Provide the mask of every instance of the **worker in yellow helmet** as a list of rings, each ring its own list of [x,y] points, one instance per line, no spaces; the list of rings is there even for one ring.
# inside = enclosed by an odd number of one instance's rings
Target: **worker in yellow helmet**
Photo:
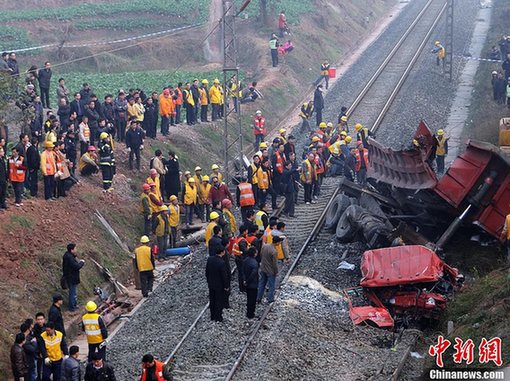
[[[155,268],[155,262],[152,250],[150,246],[148,245],[150,241],[147,235],[143,235],[140,240],[141,245],[135,249],[135,262],[136,268],[139,273],[142,293],[143,297],[147,297],[150,291],[152,292],[154,276],[153,271]]]
[[[173,249],[176,245],[177,239],[177,230],[180,223],[180,212],[179,201],[176,195],[171,195],[169,199],[170,200],[170,204],[168,208],[169,215],[168,215],[170,230],[170,245]]]
[[[96,351],[100,354],[102,359],[104,360],[106,356],[106,348],[108,333],[106,325],[98,312],[96,303],[92,301],[88,301],[85,307],[87,313],[82,316],[82,328],[86,335],[88,344],[88,362],[92,361],[92,356]]]
[[[211,167],[212,172],[209,177],[211,177],[210,178],[212,182],[212,178],[216,176],[218,179],[219,183],[222,183],[223,181],[223,176],[220,172],[220,169],[218,165],[217,164],[213,164]]]
[[[285,145],[287,143],[286,132],[287,130],[285,128],[281,128],[279,131],[279,135],[278,137],[280,140],[282,145]]]
[[[201,87],[199,88],[199,92],[200,114],[200,118],[201,122],[208,122],[207,118],[208,110],[208,106],[210,102],[210,97],[209,93],[208,84],[209,83],[207,79],[203,79],[201,83]]]
[[[364,127],[362,124],[358,123],[355,126],[355,130],[357,134],[357,140],[362,142],[365,148],[369,147],[368,137],[374,137],[372,133],[369,129]]]
[[[214,211],[209,214],[209,218],[210,222],[207,226],[205,231],[205,235],[204,238],[206,247],[208,247],[209,241],[212,238],[214,226],[218,225],[219,217],[220,219],[220,214]]]
[[[439,129],[434,137],[435,152],[436,156],[437,174],[444,174],[445,164],[445,158],[448,153],[448,137],[444,134],[444,130]]]
[[[221,96],[222,98],[220,81],[218,79],[214,79],[213,84],[209,91],[209,97],[212,108],[212,113],[211,117],[213,122],[220,118],[220,114]]]
[[[440,41],[436,41],[434,45],[435,45],[433,49],[432,48],[432,53],[436,54],[436,65],[440,67],[440,70],[442,74],[444,70],[444,60],[446,55],[446,51],[444,47],[441,43]]]

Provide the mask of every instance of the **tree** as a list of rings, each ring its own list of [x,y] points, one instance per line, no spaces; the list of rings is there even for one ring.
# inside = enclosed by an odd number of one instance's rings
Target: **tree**
[[[267,0],[260,0],[260,11],[262,24],[266,26],[268,25],[267,5]]]

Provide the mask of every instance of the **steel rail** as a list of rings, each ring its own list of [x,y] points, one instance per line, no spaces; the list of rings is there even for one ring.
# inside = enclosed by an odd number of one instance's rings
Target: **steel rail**
[[[386,115],[386,113],[394,101],[396,97],[410,73],[416,62],[421,54],[424,47],[431,36],[433,31],[437,25],[447,8],[447,3],[445,3],[428,32],[417,49],[411,60],[405,70],[399,81],[393,90],[376,120],[370,130],[372,132],[376,132]]]
[[[402,36],[376,71],[358,95],[351,105],[347,111],[347,117],[354,111],[364,98],[372,86],[375,82],[399,49],[421,19],[430,6],[434,0],[429,0],[428,2],[420,12],[415,19]]]
[[[348,110],[347,115],[351,114],[358,106],[399,49],[433,2],[435,0],[429,0],[402,36],[386,58],[362,90]],[[292,274],[309,245],[316,237],[321,228],[328,210],[331,204],[338,194],[340,187],[337,187],[334,191],[307,238],[288,270],[280,285],[280,286],[286,283]],[[251,344],[257,335],[264,322],[274,305],[273,301],[267,307],[250,335],[243,346],[240,353],[225,379],[227,381],[231,381],[243,360]],[[209,301],[202,309],[174,349],[165,361],[165,364],[169,364],[190,335],[209,307]],[[415,63],[422,49],[443,13],[446,8],[444,6],[440,13],[429,30],[426,37],[413,57],[410,65],[408,65],[404,74],[405,78],[399,82],[399,90],[409,73],[410,69]],[[391,97],[392,99],[385,104],[385,108],[379,115],[378,120],[384,112],[385,113],[395,98],[398,90],[392,92]],[[283,202],[281,202],[277,210],[273,211],[274,215],[278,215],[281,211]],[[281,293],[280,288],[275,292],[275,301]],[[237,268],[234,267],[231,272],[233,274]]]

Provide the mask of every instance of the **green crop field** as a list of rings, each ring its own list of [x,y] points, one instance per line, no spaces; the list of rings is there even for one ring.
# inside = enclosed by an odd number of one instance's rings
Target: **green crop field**
[[[61,75],[66,80],[66,85],[72,93],[77,92],[81,89],[83,83],[88,83],[94,92],[102,102],[104,96],[109,93],[115,95],[121,89],[127,91],[131,88],[140,88],[148,95],[153,91],[161,92],[164,87],[170,85],[175,87],[178,82],[190,82],[197,77],[201,81],[203,78],[208,79],[211,85],[214,78],[222,79],[222,75],[219,71],[199,72],[177,71],[166,70],[168,71],[131,72],[108,74],[96,73],[92,74],[80,73],[69,73]],[[52,89],[56,88],[58,79],[60,75],[55,73],[52,79]],[[56,95],[55,90],[52,90],[50,95],[52,96],[54,105],[56,105]]]
[[[268,17],[277,20],[279,12],[283,9],[286,13],[287,21],[290,24],[295,24],[299,21],[299,17],[304,14],[311,12],[315,9],[314,3],[313,1],[293,0],[267,0],[267,7]],[[246,15],[249,17],[254,17],[260,15],[259,1],[252,1],[252,2],[240,16]],[[236,4],[239,6],[243,4],[245,0],[236,0]]]
[[[28,36],[27,30],[21,28],[9,26],[0,26],[0,50],[12,49],[13,47],[18,48],[23,48],[32,46],[32,43]]]
[[[137,13],[142,12],[153,13],[159,15],[167,15],[188,20],[192,19],[197,22],[207,20],[209,1],[205,0],[147,0],[143,2],[124,1],[111,3],[83,4],[70,6],[20,10],[4,11],[0,14],[0,21],[5,22],[28,20],[53,20],[70,21],[74,20],[78,21],[82,17],[97,17],[116,16],[120,14],[131,14],[136,18]]]

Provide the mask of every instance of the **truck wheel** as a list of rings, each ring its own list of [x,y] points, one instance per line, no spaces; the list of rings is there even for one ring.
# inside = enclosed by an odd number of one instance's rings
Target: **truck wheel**
[[[326,217],[324,228],[328,230],[334,230],[341,216],[345,210],[351,203],[351,201],[349,197],[343,194],[337,196],[333,202],[328,210]]]
[[[357,230],[355,226],[351,224],[349,214],[345,210],[340,218],[336,227],[336,236],[337,240],[343,243],[351,242],[355,235]]]

